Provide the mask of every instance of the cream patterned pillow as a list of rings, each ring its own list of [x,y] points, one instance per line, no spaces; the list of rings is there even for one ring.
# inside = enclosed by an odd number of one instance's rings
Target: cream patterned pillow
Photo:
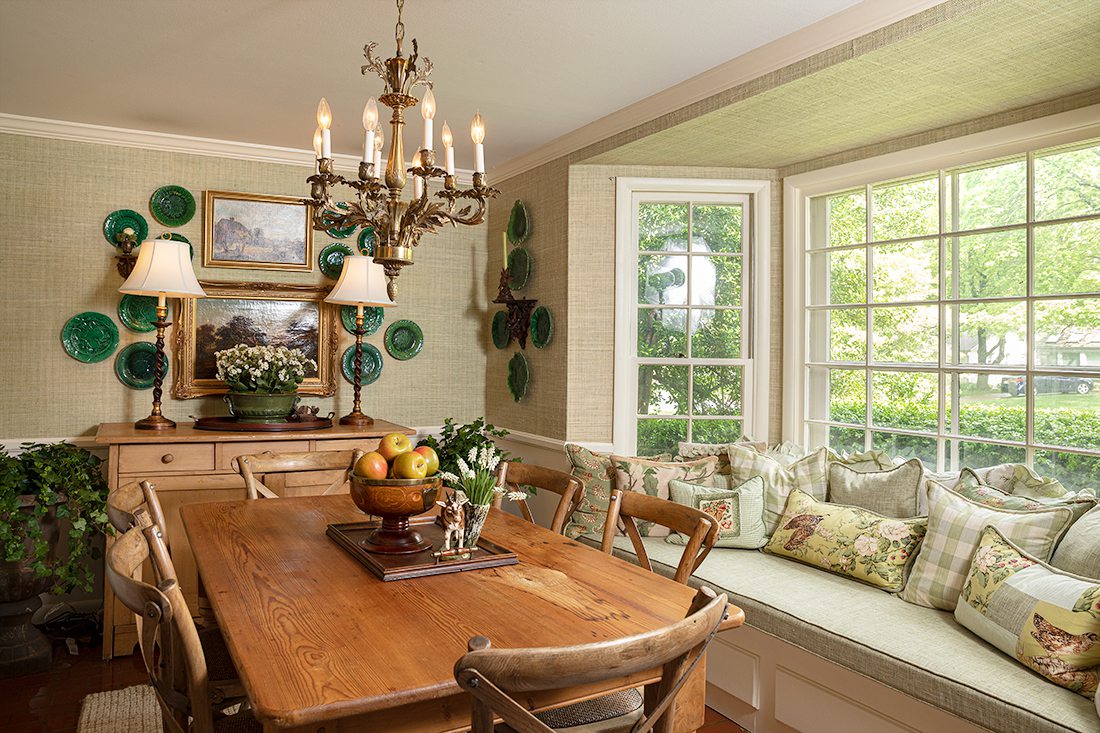
[[[576,511],[572,514],[564,529],[565,536],[575,539],[582,535],[602,535],[611,489],[611,480],[607,474],[611,466],[611,454],[595,452],[576,444],[566,444],[565,451],[571,465],[571,475],[581,481],[584,493]],[[657,460],[668,460],[671,456],[667,454],[653,457]]]
[[[1010,494],[983,483],[975,472],[968,468],[963,468],[955,491],[966,498],[986,506],[1027,511],[1052,506],[1065,506],[1071,510],[1074,523],[1097,504],[1097,499],[1091,496],[1080,496],[1070,493],[1058,498],[1033,497],[1024,495]]]
[[[1053,507],[1030,511],[1016,511],[983,506],[933,482],[928,482],[928,498],[930,509],[927,537],[900,598],[914,604],[951,611],[955,609],[972,557],[985,527],[991,525],[996,527],[1021,548],[1039,558],[1049,558],[1057,542],[1071,522],[1071,511],[1064,507]]]
[[[767,540],[762,517],[764,484],[760,477],[755,477],[734,488],[704,487],[678,480],[670,481],[670,500],[699,510],[714,518],[718,528],[716,547],[755,549],[761,547]],[[670,544],[685,545],[689,538],[673,531],[665,540]]]
[[[774,534],[791,491],[797,489],[820,501],[824,501],[827,493],[827,466],[828,449],[822,448],[785,466],[766,456],[762,456],[752,449],[734,445],[727,447],[731,468],[731,480],[738,485],[755,476],[761,477],[765,482],[764,522],[768,535]]]
[[[714,487],[717,475],[718,457],[712,456],[688,462],[666,462],[612,455],[609,477],[613,477],[613,487],[626,491],[638,492],[664,499],[670,499],[669,484],[673,479],[707,487]],[[649,522],[637,521],[639,532],[642,536],[664,537],[669,534],[669,529]]]
[[[996,527],[987,527],[982,534],[962,589],[955,615],[957,621],[983,639],[1054,683],[1090,698],[1095,697],[1100,676],[1100,582],[1061,572],[1015,546]]]

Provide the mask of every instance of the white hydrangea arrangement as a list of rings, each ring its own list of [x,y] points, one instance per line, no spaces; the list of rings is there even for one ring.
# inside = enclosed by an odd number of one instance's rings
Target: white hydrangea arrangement
[[[240,344],[225,350],[215,352],[218,379],[226,382],[232,392],[241,393],[282,394],[296,391],[299,384],[304,380],[306,371],[316,369],[316,361],[306,358],[301,350],[278,346],[247,346]]]
[[[519,491],[509,491],[498,485],[496,470],[502,456],[490,445],[483,445],[480,449],[476,447],[471,448],[466,459],[458,458],[458,475],[448,472],[440,473],[441,478],[453,487],[463,492],[473,506],[489,506],[496,496],[502,494],[509,500],[526,499],[526,493]]]

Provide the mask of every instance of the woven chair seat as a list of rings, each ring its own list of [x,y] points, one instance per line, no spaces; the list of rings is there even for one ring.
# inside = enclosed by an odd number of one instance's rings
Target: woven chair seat
[[[639,689],[635,688],[621,691],[535,714],[536,718],[553,729],[568,731],[572,733],[611,733],[612,731],[629,730],[642,713],[643,698]]]
[[[207,667],[209,680],[214,681],[236,680],[239,676],[226,645],[220,630],[216,628],[200,629],[199,637]]]
[[[263,727],[252,715],[250,712],[245,711],[231,716],[214,720],[214,729],[215,733],[262,733]]]

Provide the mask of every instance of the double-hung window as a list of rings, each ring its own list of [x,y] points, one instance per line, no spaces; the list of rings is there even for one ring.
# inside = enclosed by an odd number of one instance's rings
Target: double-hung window
[[[684,181],[670,182],[619,179],[618,280],[616,386],[616,447],[641,456],[676,450],[678,441],[731,442],[757,427],[751,421],[754,406],[753,309],[754,216],[753,194],[731,182]],[[753,182],[752,191],[766,190],[767,182]]]
[[[921,458],[930,468],[949,469],[1023,461],[1073,487],[1100,486],[1100,144],[1093,142],[1040,150],[897,180],[877,182],[810,198],[804,250],[804,439],[809,445],[824,444],[851,451],[875,448]]]

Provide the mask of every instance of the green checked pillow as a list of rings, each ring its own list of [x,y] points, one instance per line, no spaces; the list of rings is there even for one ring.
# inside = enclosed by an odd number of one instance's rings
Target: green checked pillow
[[[985,527],[992,525],[1025,551],[1039,558],[1049,558],[1058,540],[1070,524],[1072,517],[1070,510],[1064,507],[1051,507],[1028,511],[1019,511],[982,506],[934,482],[928,482],[929,517],[927,534],[901,598],[914,604],[951,611],[955,609],[973,555]]]
[[[577,509],[571,516],[564,529],[565,536],[575,539],[582,535],[602,536],[611,490],[611,480],[608,475],[611,465],[611,454],[595,452],[576,444],[566,444],[565,451],[571,465],[571,475],[579,480],[584,488],[584,495]],[[669,453],[651,457],[656,460],[671,460]]]
[[[779,527],[765,546],[764,552],[793,559],[828,571],[847,576],[887,591],[896,592],[904,585],[907,572],[926,533],[927,517],[896,518],[883,516],[861,508],[817,501],[809,495],[794,488],[789,497]]]
[[[1010,494],[985,484],[973,469],[963,468],[961,472],[959,482],[954,490],[961,495],[982,505],[1016,510],[1027,511],[1053,506],[1065,506],[1071,510],[1074,523],[1097,504],[1097,500],[1090,496],[1079,496],[1069,493],[1059,498],[1034,497]]]
[[[827,490],[827,470],[828,449],[822,448],[785,466],[769,457],[761,455],[753,449],[731,444],[728,449],[731,471],[731,481],[737,485],[757,476],[764,480],[765,486],[763,517],[767,535],[774,534],[791,491],[797,489],[820,501],[825,501]]]
[[[982,533],[962,589],[955,615],[957,621],[983,639],[1054,683],[1091,699],[1095,697],[1100,679],[1100,582],[1059,571],[1019,548],[994,527],[987,527]]]
[[[754,477],[734,488],[713,488],[694,484],[679,480],[673,480],[669,482],[670,499],[674,502],[700,510],[712,518],[718,526],[718,536],[715,547],[755,549],[764,545],[767,539],[762,517],[763,509],[764,481],[759,477]],[[671,532],[666,539],[667,544],[686,545],[689,538],[679,533]]]
[[[613,455],[611,461],[615,489],[643,493],[663,499],[670,499],[670,481],[677,480],[713,488],[716,482],[718,463],[718,456],[712,456],[688,462],[667,462]],[[637,525],[641,536],[667,537],[670,529],[650,522],[637,521]]]

